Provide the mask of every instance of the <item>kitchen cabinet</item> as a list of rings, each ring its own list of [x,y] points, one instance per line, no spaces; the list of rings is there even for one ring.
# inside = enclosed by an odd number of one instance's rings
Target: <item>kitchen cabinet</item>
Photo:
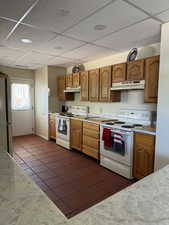
[[[67,74],[66,77],[66,88],[69,88],[73,86],[73,75],[71,74]]]
[[[56,115],[54,114],[49,114],[49,138],[52,139],[56,139]]]
[[[145,60],[145,90],[144,99],[145,103],[157,103],[158,91],[159,72],[159,63],[160,57],[158,56],[152,56],[154,57],[150,57]]]
[[[63,101],[67,100],[69,101],[74,100],[74,93],[65,93],[64,91],[66,88],[66,79],[65,75],[60,75],[62,76],[58,76],[57,79],[57,95],[59,100]]]
[[[133,61],[127,63],[127,80],[144,80],[144,59],[142,59]]]
[[[79,151],[82,151],[82,128],[83,122],[80,120],[71,119],[70,124],[70,147]]]
[[[150,174],[154,171],[154,164],[155,146],[155,136],[147,134],[141,133],[135,133],[134,140],[134,153],[133,172],[133,177],[140,179]]]
[[[81,101],[88,101],[89,99],[89,80],[88,82],[89,78],[89,74],[88,71],[84,71],[80,73],[81,87],[80,95],[81,97]]]
[[[121,64],[116,64],[112,66],[112,82],[121,82],[126,80],[127,74],[126,75],[127,70],[126,72],[127,64],[125,63],[119,63]]]
[[[80,73],[73,73],[72,77],[73,75],[73,87],[79,87],[80,85]]]
[[[90,70],[89,73],[89,101],[95,101],[95,102],[99,101],[99,69],[94,69],[96,70]]]
[[[104,67],[100,68],[100,85],[99,89],[100,89],[99,101],[104,102],[111,102],[109,101],[115,102],[120,101],[121,93],[118,91],[110,91],[111,85],[112,84],[111,79],[111,66],[106,66],[108,67]]]
[[[100,133],[100,129],[98,124],[87,122],[83,122],[83,141],[82,152],[98,160],[99,160],[100,152],[100,139],[99,141]]]

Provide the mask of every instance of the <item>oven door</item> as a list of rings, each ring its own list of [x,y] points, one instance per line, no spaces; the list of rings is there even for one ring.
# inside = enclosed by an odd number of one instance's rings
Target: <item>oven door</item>
[[[62,117],[59,117],[59,115],[56,119],[56,138],[58,138],[68,141],[70,140],[70,119]]]
[[[104,145],[104,141],[102,139],[103,132],[104,126],[101,126],[100,133],[100,154],[109,158],[113,160],[121,163],[125,165],[130,166],[132,165],[133,155],[133,132],[130,132],[122,131],[118,129],[112,129],[110,130],[114,133],[118,132],[119,133],[123,136],[124,144],[124,154],[121,154],[118,150],[111,148],[113,149],[106,149]],[[107,128],[106,126],[105,128]]]

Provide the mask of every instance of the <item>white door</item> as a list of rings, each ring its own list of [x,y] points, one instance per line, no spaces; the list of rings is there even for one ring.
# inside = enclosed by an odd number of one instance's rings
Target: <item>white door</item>
[[[20,136],[24,135],[33,134],[34,132],[34,88],[33,81],[29,80],[13,80],[11,84],[12,113],[13,131],[13,136]]]

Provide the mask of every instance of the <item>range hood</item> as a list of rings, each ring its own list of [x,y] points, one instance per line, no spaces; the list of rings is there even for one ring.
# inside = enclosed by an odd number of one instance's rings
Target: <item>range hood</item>
[[[80,86],[76,87],[67,87],[66,90],[63,91],[66,93],[76,93],[80,92],[80,88],[81,90]]]
[[[111,90],[143,90],[145,87],[145,80],[136,80],[138,81],[134,80],[136,81],[127,81],[115,83],[112,83],[112,87]]]

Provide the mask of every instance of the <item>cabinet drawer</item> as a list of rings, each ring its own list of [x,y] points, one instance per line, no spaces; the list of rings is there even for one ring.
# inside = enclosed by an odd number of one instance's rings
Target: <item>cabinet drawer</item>
[[[93,130],[98,131],[99,131],[99,125],[97,124],[92,123],[88,122],[84,122],[83,125],[84,128]]]
[[[80,120],[71,119],[71,129],[78,128],[82,128],[82,123],[84,123]]]
[[[83,147],[82,152],[96,159],[99,159],[99,151],[95,149],[85,145],[83,145]]]
[[[54,114],[49,114],[49,119],[52,120],[56,120],[56,115]]]
[[[99,140],[94,138],[93,138],[83,135],[83,144],[93,148],[97,150],[98,148],[99,150]]]
[[[83,130],[83,134],[86,136],[91,137],[97,139],[99,139],[99,132],[94,130],[84,128]]]

